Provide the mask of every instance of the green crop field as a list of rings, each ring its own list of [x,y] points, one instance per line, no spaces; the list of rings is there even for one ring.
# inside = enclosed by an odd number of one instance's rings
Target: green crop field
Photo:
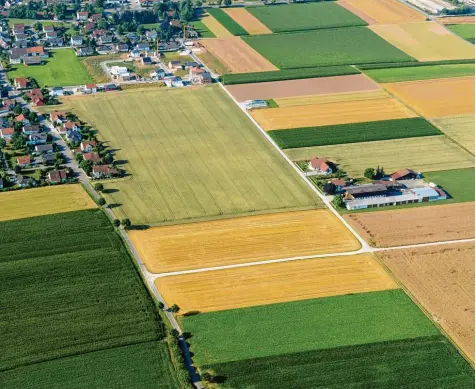
[[[475,42],[475,28],[474,24],[454,24],[456,25],[451,25],[445,26],[455,33],[464,39],[474,44]]]
[[[40,87],[50,86],[71,86],[80,85],[92,82],[92,79],[81,62],[72,49],[60,49],[56,50],[47,50],[50,54],[50,58],[45,61],[46,65],[24,66],[23,64],[15,65],[10,65],[8,72],[8,78],[13,79],[19,77],[32,77],[39,83]]]
[[[199,34],[200,37],[205,38],[214,38],[215,36],[205,25],[201,20],[195,20],[188,23],[193,26],[193,27],[195,31]]]
[[[130,377],[117,377],[110,371],[101,369],[110,363],[109,358],[118,360],[121,353],[125,359],[121,362],[125,373],[133,367],[126,365],[127,360],[134,359],[133,354],[145,354],[145,364],[142,369],[144,382],[154,382],[160,372],[168,371],[153,387],[177,388],[176,380],[165,343],[157,342],[163,338],[163,324],[159,321],[156,309],[123,245],[104,214],[99,210],[88,210],[8,221],[0,223],[0,283],[2,291],[2,310],[0,317],[3,324],[7,326],[9,335],[0,338],[0,382],[6,380],[16,387],[60,387],[68,375],[73,374],[78,385],[84,375],[92,382],[96,380],[108,381],[112,387],[132,387],[137,373],[131,373]],[[134,352],[129,356],[114,348],[136,344]],[[43,384],[32,381],[36,375]],[[157,354],[151,352],[152,347],[157,348]],[[74,356],[76,362],[67,359]],[[100,354],[94,352],[108,349]]]
[[[433,182],[446,190],[452,197],[450,200],[445,201],[445,204],[452,202],[466,202],[475,200],[475,168],[469,168],[467,169],[459,169],[434,172],[427,172],[423,173],[424,179],[428,182]]]
[[[269,131],[268,133],[282,149],[340,144],[394,139],[401,138],[407,138],[436,135],[442,134],[439,130],[423,118],[409,118],[404,119],[369,122],[339,125],[278,130]]]
[[[356,68],[349,66],[334,66],[332,67],[323,67],[294,69],[288,69],[276,71],[249,73],[225,74],[222,79],[224,85],[243,84],[248,83],[267,82],[287,80],[298,79],[344,75],[358,74],[360,73]]]
[[[356,26],[364,26],[368,24],[365,21],[335,3],[330,2],[326,3],[315,3],[278,5],[270,6],[248,7],[247,10],[267,26],[272,32],[284,32],[310,30],[326,28]]]
[[[105,183],[105,196],[109,203],[118,204],[113,210],[121,218],[126,215],[135,224],[157,225],[162,222],[263,212],[320,207],[321,202],[280,155],[272,147],[227,95],[217,86],[171,90],[163,88],[92,95],[87,98],[67,98],[62,109],[67,111],[71,109],[83,120],[96,128],[100,135],[113,149],[117,149],[116,160],[124,162],[123,166],[130,176],[123,180]]]
[[[414,61],[414,59],[393,46],[366,27],[350,27],[344,28],[279,34],[248,36],[241,38],[280,69],[338,65],[390,62],[399,62]]]
[[[226,13],[222,9],[216,8],[207,8],[207,12],[212,16],[219,22],[232,34],[236,36],[247,35],[249,34],[245,29]]]
[[[366,74],[377,82],[382,83],[409,81],[430,79],[469,76],[474,75],[475,71],[475,64],[449,64],[447,65],[434,65],[414,67],[402,67],[383,69],[364,70],[365,75]]]

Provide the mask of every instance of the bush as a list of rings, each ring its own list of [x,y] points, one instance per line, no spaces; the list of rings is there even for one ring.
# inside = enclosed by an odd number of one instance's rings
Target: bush
[[[118,227],[119,227],[121,223],[118,219],[114,219],[112,222],[113,226],[117,228]]]
[[[345,203],[342,195],[337,195],[333,197],[332,203],[333,205],[336,209],[341,208],[345,208]]]
[[[105,189],[104,188],[103,184],[99,183],[96,183],[94,187],[94,188],[97,192],[101,192]]]
[[[100,206],[104,206],[106,204],[106,200],[102,197],[100,197],[97,202],[98,205]]]

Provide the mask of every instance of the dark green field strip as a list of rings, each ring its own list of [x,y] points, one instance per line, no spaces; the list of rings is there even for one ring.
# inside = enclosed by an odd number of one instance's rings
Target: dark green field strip
[[[94,352],[50,361],[23,367],[0,373],[0,386],[5,389],[105,389],[109,388],[120,389],[176,389],[180,387],[175,380],[165,343],[155,341]]]
[[[191,333],[190,344],[197,363],[202,366],[247,359],[337,347],[434,335],[440,334],[438,330],[401,290],[385,291],[316,299],[201,314],[183,318],[183,324],[186,332]]]
[[[236,36],[249,35],[247,31],[233,19],[221,9],[217,8],[207,8],[207,12],[216,19],[232,34]]]
[[[409,118],[403,119],[391,120],[350,124],[301,128],[269,131],[268,133],[282,149],[296,148],[327,145],[366,142],[373,141],[426,136],[440,135],[441,131],[423,118]]]
[[[357,66],[360,70],[379,69],[393,68],[402,67],[422,67],[435,65],[458,64],[474,64],[474,59],[459,59],[457,60],[430,61],[422,62],[398,62],[390,63],[392,62],[379,63],[365,64],[361,64]]]
[[[248,7],[247,10],[274,32],[285,32],[332,28],[355,26],[366,26],[366,22],[337,4],[329,2],[327,3],[314,3],[278,5],[252,7]]]
[[[303,68],[301,69],[289,69],[274,71],[251,73],[227,74],[222,76],[222,81],[224,85],[243,84],[248,83],[267,82],[298,79],[344,75],[360,74],[360,72],[355,68],[351,66],[331,66],[329,67]]]
[[[393,389],[397,388],[416,389],[474,389],[474,371],[443,336],[433,336],[399,341],[375,343],[363,345],[290,354],[266,358],[260,358],[206,366],[224,379],[223,388],[246,389],[244,388],[263,389],[273,388],[278,389]]]

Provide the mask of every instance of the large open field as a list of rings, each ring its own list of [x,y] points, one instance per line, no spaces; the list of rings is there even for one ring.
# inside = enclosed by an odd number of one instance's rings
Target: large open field
[[[306,299],[390,289],[397,288],[396,284],[380,266],[371,254],[362,254],[353,256],[331,257],[300,261],[296,261],[262,265],[158,278],[156,284],[169,305],[178,304],[182,313],[193,311],[207,312]]]
[[[72,49],[60,49],[56,50],[49,50],[50,56],[45,65],[29,66],[24,66],[23,64],[15,65],[11,65],[10,70],[8,72],[8,78],[13,79],[19,77],[29,77],[33,78],[39,83],[40,87],[50,86],[72,86],[90,83],[93,81],[83,65]]]
[[[455,204],[439,205],[419,208],[417,213],[414,209],[387,210],[375,212],[345,215],[345,217],[364,239],[378,247],[384,247],[451,240],[474,238],[474,201]]]
[[[439,18],[437,19],[439,23],[452,25],[455,24],[473,24],[474,26],[475,20],[475,16],[453,16],[449,17],[445,17]]]
[[[472,152],[474,152],[475,146],[475,122],[474,115],[463,115],[465,116],[447,117],[433,119],[433,121],[444,133],[467,149]]]
[[[288,212],[196,223],[159,227],[142,231],[130,231],[130,236],[150,272],[160,273],[217,266],[222,265],[318,254],[350,251],[360,249],[360,244],[341,222],[329,210],[315,210],[311,211]]]
[[[272,99],[282,108],[286,107],[309,105],[337,102],[359,101],[368,100],[376,100],[386,98],[390,98],[391,96],[386,90],[382,89],[360,92],[335,93],[320,95],[302,96],[278,98]]]
[[[464,39],[474,44],[475,42],[475,28],[474,23],[472,24],[462,24],[450,25],[446,27]]]
[[[315,3],[295,4],[261,7],[249,7],[247,10],[274,32],[282,32],[311,30],[336,27],[363,26],[367,24],[364,20],[341,7],[335,3],[327,3]]]
[[[80,185],[75,184],[71,185],[51,186],[47,187],[13,191],[0,193],[0,221],[24,218],[43,215],[87,209],[97,207],[94,202]]]
[[[387,96],[383,96],[382,98],[365,100],[333,102],[298,106],[290,106],[281,108],[254,110],[251,113],[254,118],[266,131],[284,129],[318,126],[323,126],[364,122],[409,118],[416,117],[416,114],[394,98]],[[345,93],[342,95],[345,100]]]
[[[410,22],[423,21],[425,20],[425,16],[396,0],[341,0],[337,3],[343,7],[354,13],[365,21],[370,24],[389,24]]]
[[[287,163],[272,147],[226,94],[216,86],[176,90],[156,89],[99,94],[91,96],[65,99],[64,110],[72,109],[84,121],[97,128],[100,137],[116,150],[116,160],[124,162],[123,168],[132,175],[123,180],[105,183],[105,197],[109,203],[117,204],[113,210],[119,218],[126,216],[130,218],[133,224],[156,224],[167,221],[190,220],[196,218],[233,216],[231,215],[317,207],[321,202]]]
[[[391,172],[406,167],[421,171],[434,171],[474,167],[474,157],[444,136],[429,136],[418,138],[412,138],[349,144],[289,149],[284,152],[294,161],[310,159],[315,156],[324,157],[338,164],[341,169],[356,177],[362,177],[364,170],[368,167],[384,166],[386,172]]]
[[[338,93],[347,93],[361,91],[379,91],[379,86],[363,75],[353,75],[330,77],[309,78],[303,79],[282,81],[232,85],[226,87],[236,100],[243,101],[254,99],[271,99],[315,95]]]
[[[270,29],[254,16],[244,8],[228,8],[223,10],[234,20],[246,30],[249,34],[253,35],[264,34],[269,34],[273,32]]]
[[[248,45],[239,37],[230,37],[228,38],[218,38],[202,40],[200,43],[227,68],[232,72],[241,73],[278,70],[276,66],[275,66],[264,57]]]
[[[301,32],[286,34],[278,34],[242,37],[245,41],[280,69],[287,68],[312,67],[319,66],[391,62],[401,62],[412,61],[413,59],[365,27],[350,27],[346,28]]]
[[[386,89],[410,106],[421,115],[428,118],[450,116],[455,116],[469,114],[474,114],[474,107],[475,103],[474,94],[474,88],[475,82],[474,77],[463,77],[443,79],[385,84]]]
[[[468,244],[452,245],[443,248],[439,247],[426,247],[402,250],[396,250],[379,253],[379,255],[394,274],[442,327],[444,328],[470,359],[474,361],[474,278],[475,274],[474,261],[474,243]]]
[[[376,25],[370,26],[370,29],[378,34],[393,45],[419,61],[436,61],[474,58],[474,46],[457,37],[444,27],[435,22],[418,22],[395,25]]]
[[[202,17],[201,21],[205,26],[206,28],[212,32],[215,36],[219,38],[223,38],[232,37],[233,35],[219,22],[212,16],[210,15],[206,15]]]

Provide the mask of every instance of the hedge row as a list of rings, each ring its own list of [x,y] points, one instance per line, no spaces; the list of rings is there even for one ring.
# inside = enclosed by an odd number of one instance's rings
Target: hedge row
[[[430,61],[424,62],[405,62],[387,63],[383,63],[367,64],[357,65],[358,69],[362,70],[381,69],[388,68],[411,67],[415,67],[436,65],[457,64],[470,64],[474,63],[474,59],[459,59],[457,60]]]

